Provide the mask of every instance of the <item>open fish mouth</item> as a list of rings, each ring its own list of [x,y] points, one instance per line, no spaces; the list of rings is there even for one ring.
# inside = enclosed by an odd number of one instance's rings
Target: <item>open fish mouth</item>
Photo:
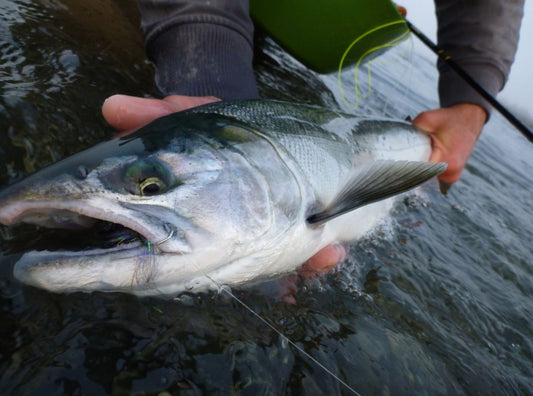
[[[184,245],[175,228],[169,229],[167,239],[153,239],[162,230],[166,233],[170,225],[162,221],[156,222],[154,217],[144,225],[142,221],[147,219],[140,210],[135,217],[132,213],[123,217],[135,219],[126,223],[113,221],[112,217],[118,217],[109,207],[99,210],[85,203],[79,206],[80,210],[73,211],[66,202],[47,205],[42,202],[24,203],[23,209],[18,201],[17,207],[0,208],[0,220],[7,224],[30,223],[34,224],[20,225],[21,229],[14,229],[14,239],[5,250],[10,253],[25,252],[14,267],[14,276],[23,283],[45,289],[60,292],[101,290],[114,291],[137,289],[153,294],[153,280],[157,275],[158,257],[168,253],[162,249],[167,245]],[[182,254],[182,248],[173,254]]]
[[[150,243],[143,235],[120,224],[87,218],[92,223],[89,227],[49,228],[41,226],[31,225],[18,226],[12,239],[7,246],[7,253],[17,253],[31,251],[39,252],[44,251],[56,252],[69,251],[72,255],[76,252],[87,254],[99,252],[106,253],[116,250],[124,250],[137,248],[142,245],[146,245]]]
[[[116,291],[137,288],[149,290],[157,270],[157,256],[165,253],[143,233],[119,223],[58,208],[33,208],[19,213],[15,222],[33,222],[39,225],[21,225],[21,229],[14,230],[16,237],[9,244],[8,253],[25,252],[14,267],[14,277],[26,284],[55,291],[100,290]],[[149,233],[155,232],[147,228]]]
[[[119,215],[103,210],[97,210],[91,205],[78,204],[74,206],[68,203],[51,205],[41,202],[37,202],[30,204],[26,202],[15,208],[5,208],[0,211],[1,221],[5,224],[29,223],[38,226],[23,230],[25,236],[23,241],[16,241],[7,248],[10,252],[33,251],[35,255],[43,251],[84,255],[108,254],[112,252],[133,249],[137,249],[141,246],[149,246],[154,252],[180,254],[188,252],[189,248],[182,232],[172,225],[140,211],[136,211],[129,216]],[[137,210],[140,205],[135,205]],[[123,207],[120,212],[125,212]]]

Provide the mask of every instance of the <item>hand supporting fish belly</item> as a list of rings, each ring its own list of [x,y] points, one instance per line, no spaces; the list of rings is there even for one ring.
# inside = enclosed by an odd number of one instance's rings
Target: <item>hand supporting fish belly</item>
[[[57,250],[26,252],[15,266],[15,276],[24,283],[56,292],[91,291],[118,291],[142,295],[174,295],[184,291],[201,291],[223,285],[237,286],[274,277],[292,271],[322,248],[336,241],[349,241],[363,236],[385,217],[392,205],[391,197],[411,189],[445,170],[447,164],[426,162],[431,151],[429,138],[410,124],[401,121],[365,118],[314,107],[266,100],[218,102],[160,118],[131,134],[99,144],[40,171],[0,192],[0,222],[7,225],[23,222],[54,228],[87,229],[98,235],[99,245],[78,251]]]

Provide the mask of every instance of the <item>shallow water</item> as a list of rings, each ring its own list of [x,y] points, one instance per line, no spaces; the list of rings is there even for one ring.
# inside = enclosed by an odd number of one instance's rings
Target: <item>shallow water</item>
[[[460,181],[443,197],[433,182],[397,203],[391,220],[372,237],[351,246],[349,258],[336,272],[302,286],[296,295],[297,305],[287,305],[261,293],[238,292],[245,302],[300,347],[361,394],[531,394],[533,390],[533,212],[530,202],[533,190],[532,146],[496,113],[487,126]],[[175,301],[103,293],[59,295],[20,285],[11,275],[19,254],[6,254],[8,248],[24,242],[25,233],[3,229],[0,263],[0,394],[172,394],[351,394],[348,389],[226,294],[186,295]],[[135,12],[127,1],[0,1],[0,185],[7,185],[35,169],[113,135],[98,111],[104,99],[113,92],[155,96],[151,66],[146,63]],[[393,61],[373,65],[371,97],[361,101],[357,112],[406,118],[436,105],[436,71],[431,63],[412,51]],[[302,67],[265,38],[258,39],[257,76],[263,96],[344,108],[335,76],[319,76]],[[343,86],[349,102],[354,103],[351,71],[343,73]]]

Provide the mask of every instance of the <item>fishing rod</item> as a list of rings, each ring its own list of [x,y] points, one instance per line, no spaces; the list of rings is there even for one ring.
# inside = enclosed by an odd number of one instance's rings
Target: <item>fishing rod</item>
[[[412,33],[416,36],[442,60],[456,72],[467,83],[474,89],[509,121],[514,126],[531,142],[533,143],[533,132],[518,119],[488,92],[480,85],[460,66],[442,49],[441,49],[419,30],[406,19],[404,20]]]

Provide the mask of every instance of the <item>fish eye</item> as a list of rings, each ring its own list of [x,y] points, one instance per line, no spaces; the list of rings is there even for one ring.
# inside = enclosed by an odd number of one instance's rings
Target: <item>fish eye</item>
[[[176,184],[174,177],[165,164],[154,158],[149,159],[143,159],[136,161],[128,166],[124,171],[123,177],[124,187],[126,191],[133,194],[148,197],[163,193]]]
[[[141,195],[146,196],[152,196],[157,194],[164,189],[165,186],[163,181],[156,177],[151,177],[139,182],[139,188]]]

